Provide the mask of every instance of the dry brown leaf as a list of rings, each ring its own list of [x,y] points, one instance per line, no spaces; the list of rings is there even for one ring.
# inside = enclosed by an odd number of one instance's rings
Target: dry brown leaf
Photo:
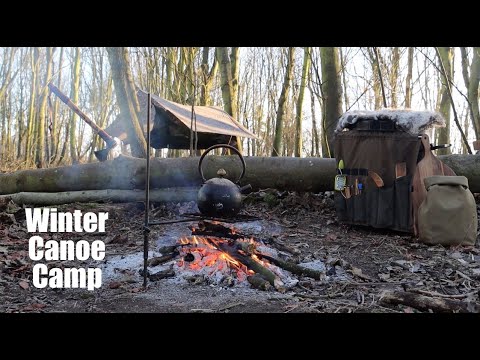
[[[47,306],[46,304],[34,303],[29,305],[28,305],[22,308],[23,311],[33,311],[42,309],[46,307]]]
[[[35,309],[42,309],[46,307],[48,305],[39,303],[33,303],[32,305],[31,303],[31,307]]]
[[[109,284],[109,288],[111,289],[115,289],[119,288],[122,284],[121,282],[114,282],[116,281],[112,282]]]
[[[336,240],[337,239],[337,235],[334,234],[334,233],[330,233],[325,236],[325,240],[330,241]]]
[[[128,234],[123,233],[121,234],[116,235],[108,242],[111,244],[126,244],[128,241]]]
[[[351,270],[350,270],[353,275],[358,277],[364,280],[371,281],[372,281],[372,278],[369,276],[365,274],[363,274],[362,270],[359,268],[352,266]]]

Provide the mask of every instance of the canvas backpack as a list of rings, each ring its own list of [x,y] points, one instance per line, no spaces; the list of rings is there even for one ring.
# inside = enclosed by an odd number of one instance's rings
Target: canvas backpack
[[[416,167],[420,145],[418,137],[403,131],[366,131],[355,128],[349,131],[338,133],[335,139],[335,154],[337,166],[341,159],[344,166],[343,170],[337,170],[337,174],[343,174],[346,178],[346,187],[351,187],[350,196],[345,197],[345,192],[335,191],[335,197],[336,212],[340,222],[355,225],[365,225],[377,228],[386,228],[406,232],[413,232],[413,227],[411,193],[412,180]],[[401,163],[405,164],[405,173],[400,177],[396,177],[395,166]],[[380,188],[370,176],[373,172],[381,178],[383,184]],[[362,190],[357,191],[360,185]]]
[[[474,198],[468,187],[468,179],[463,176],[432,176],[424,179],[425,187],[427,191],[426,199],[421,204],[418,211],[418,229],[420,241],[429,244],[454,245],[474,245],[477,237],[477,228],[478,224],[476,203]]]

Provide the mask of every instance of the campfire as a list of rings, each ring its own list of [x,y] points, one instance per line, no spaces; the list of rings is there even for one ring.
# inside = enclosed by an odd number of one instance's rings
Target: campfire
[[[232,286],[238,284],[249,284],[256,289],[267,290],[274,288],[282,292],[288,287],[293,286],[298,280],[292,277],[291,273],[320,279],[323,275],[318,271],[302,267],[293,262],[281,259],[278,251],[268,246],[264,242],[246,234],[243,234],[233,227],[227,227],[218,222],[199,221],[198,227],[191,227],[192,236],[180,238],[175,245],[160,248],[161,256],[150,260],[150,266],[171,262],[170,269],[149,276],[159,278],[174,276],[179,273],[186,275],[203,276],[208,278],[215,283],[227,283]]]
[[[226,269],[233,273],[239,281],[247,280],[247,276],[256,274],[255,272],[220,249],[220,244],[228,246],[228,242],[223,239],[218,239],[208,238],[201,236],[198,237],[194,235],[190,238],[183,238],[179,241],[181,245],[191,245],[188,247],[183,247],[180,252],[181,260],[176,264],[180,268],[187,268],[195,271],[205,269],[210,276],[217,272],[221,272]],[[246,245],[254,245],[249,242],[242,242]]]

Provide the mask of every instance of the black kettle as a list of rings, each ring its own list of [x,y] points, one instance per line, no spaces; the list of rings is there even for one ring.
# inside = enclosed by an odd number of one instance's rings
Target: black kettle
[[[239,151],[235,147],[224,144],[217,144],[207,149],[200,158],[198,168],[203,181],[204,182],[198,193],[197,202],[198,207],[201,213],[206,216],[227,218],[236,216],[240,211],[242,203],[241,193],[247,189],[251,189],[251,185],[247,185],[242,187],[238,185],[245,173],[246,167],[244,159]],[[216,148],[226,148],[231,150],[236,153],[239,157],[243,166],[241,174],[237,181],[234,183],[225,177],[227,173],[224,169],[219,169],[217,172],[218,177],[212,178],[208,180],[205,179],[202,168],[202,163],[207,153]]]

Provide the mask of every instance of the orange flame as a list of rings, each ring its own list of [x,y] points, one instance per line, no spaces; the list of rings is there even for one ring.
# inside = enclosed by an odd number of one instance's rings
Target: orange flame
[[[190,237],[183,237],[178,240],[179,244],[184,245],[192,245],[190,246],[184,246],[179,250],[182,257],[189,253],[194,256],[193,262],[186,262],[183,258],[177,262],[177,267],[196,271],[200,271],[204,269],[211,275],[217,272],[233,271],[238,281],[245,281],[248,276],[255,274],[255,272],[234,258],[228,253],[220,250],[218,245],[225,244],[229,241],[222,238],[213,237],[215,238],[193,235]],[[253,248],[257,243],[253,237],[239,240],[247,244],[252,244]],[[259,263],[265,266],[266,264],[270,266],[268,262],[260,260],[257,256],[253,254],[252,258]],[[231,234],[237,234],[238,229],[231,228]],[[248,255],[241,250],[237,250],[246,256]],[[215,221],[211,224],[220,224]],[[195,229],[192,229],[192,233],[195,233]]]

